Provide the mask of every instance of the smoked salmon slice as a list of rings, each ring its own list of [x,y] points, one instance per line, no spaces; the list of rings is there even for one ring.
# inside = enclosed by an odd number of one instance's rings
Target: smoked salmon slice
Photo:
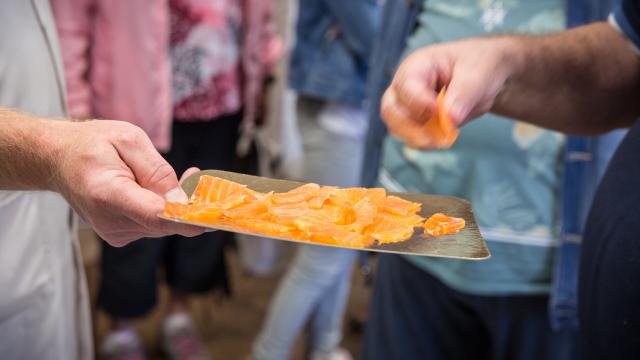
[[[425,233],[436,236],[459,231],[464,225],[464,220],[447,216],[443,214],[435,214],[425,223],[423,218],[418,214],[422,205],[393,196],[388,196],[384,189],[350,188],[340,188],[309,183],[283,193],[261,193],[248,188],[244,185],[220,178],[204,175],[200,178],[189,204],[165,202],[164,215],[168,217],[231,229],[264,235],[356,248],[364,248],[376,242],[380,244],[399,242],[410,238],[414,233],[414,228],[424,226]]]
[[[284,204],[295,203],[305,201],[312,197],[316,196],[320,190],[320,185],[313,183],[308,183],[297,188],[293,189],[288,192],[284,193],[276,193],[271,196],[271,201],[276,204]]]
[[[395,215],[401,216],[405,216],[412,215],[416,213],[420,210],[421,205],[418,203],[411,202],[400,198],[395,196],[387,196],[387,197],[379,201],[378,205],[381,210]]]
[[[248,190],[246,186],[227,180],[206,175],[201,177],[191,198],[191,202],[195,205],[211,203],[216,203],[227,200],[229,197],[245,195],[246,196],[252,196],[252,190]]]
[[[394,221],[389,217],[378,215],[373,223],[365,229],[365,233],[372,237],[374,239],[381,243],[391,243],[403,241],[411,237],[414,232],[414,225]]]
[[[444,105],[444,99],[446,88],[442,88],[437,98],[437,109],[435,113],[424,125],[424,130],[431,135],[431,137],[434,141],[432,145],[437,148],[450,148],[455,142],[459,134],[459,130],[454,125],[448,114],[447,110]]]
[[[440,236],[459,232],[465,225],[465,220],[461,218],[453,217],[440,213],[436,213],[429,218],[424,224],[424,233],[434,236]]]

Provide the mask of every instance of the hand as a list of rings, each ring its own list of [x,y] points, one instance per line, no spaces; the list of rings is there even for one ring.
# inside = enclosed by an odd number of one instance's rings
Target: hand
[[[492,38],[461,41],[429,47],[415,51],[401,63],[391,84],[383,96],[381,107],[381,113],[391,133],[412,147],[419,148],[431,148],[434,141],[429,133],[424,129],[424,125],[436,111],[436,99],[439,89],[447,85],[444,106],[454,125],[458,127],[467,121],[488,111],[492,108],[497,97],[515,67],[515,57],[510,56],[512,44],[508,39]]]
[[[76,123],[56,122],[55,131],[51,134],[56,140],[57,163],[54,189],[60,192],[81,217],[91,225],[99,236],[114,246],[123,246],[132,241],[142,237],[158,237],[173,234],[188,236],[195,236],[204,232],[201,228],[169,222],[156,217],[163,209],[165,196],[169,201],[186,201],[187,197],[179,186],[177,177],[173,169],[155,149],[143,130],[129,123],[105,120]],[[198,169],[191,169],[184,173],[188,175]]]

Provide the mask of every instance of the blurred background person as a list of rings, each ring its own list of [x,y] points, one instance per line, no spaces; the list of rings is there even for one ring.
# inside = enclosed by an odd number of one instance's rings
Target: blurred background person
[[[377,111],[371,114],[363,182],[370,187],[376,179],[390,191],[445,194],[466,198],[472,203],[482,232],[492,252],[492,259],[480,262],[380,254],[368,326],[366,330],[363,357],[367,359],[428,358],[577,359],[577,321],[575,317],[575,277],[577,269],[576,241],[580,238],[580,223],[595,185],[589,179],[599,169],[595,163],[580,163],[577,172],[575,159],[594,160],[591,153],[566,147],[566,137],[522,123],[512,123],[490,114],[482,121],[462,129],[458,140],[451,149],[427,151],[414,150],[386,135]],[[494,32],[542,33],[561,30],[565,25],[564,3],[560,1],[513,1],[484,0],[476,2],[444,1],[387,2],[383,30],[374,51],[370,81],[372,108],[379,109],[379,100],[402,53],[409,54],[418,48],[439,42]],[[377,172],[379,158],[376,151],[383,139],[381,170]],[[570,190],[560,193],[566,183],[578,188]],[[550,303],[552,288],[555,295]]]
[[[78,119],[104,118],[125,120],[143,128],[159,151],[166,152],[170,145],[171,107],[170,67],[168,56],[168,37],[169,25],[167,0],[150,0],[139,2],[92,0],[50,0],[61,43],[67,89],[67,100],[70,117]]]
[[[367,0],[340,1],[330,0],[301,0],[299,4],[295,47],[293,51],[289,72],[290,85],[297,93],[297,121],[303,148],[301,181],[352,188],[360,184],[363,144],[367,123],[367,115],[364,109],[365,87],[369,56],[378,23],[380,7],[377,1]],[[311,359],[351,359],[350,354],[339,346],[342,336],[342,320],[351,282],[351,271],[357,251],[310,245],[301,245],[288,271],[282,280],[270,305],[266,320],[254,344],[252,359],[288,359],[294,341],[309,320],[308,354]]]
[[[231,170],[235,163],[238,142],[242,130],[250,136],[258,114],[263,82],[276,56],[271,18],[271,1],[245,0],[180,0],[139,2],[87,0],[54,0],[65,56],[70,99],[75,117],[112,117],[134,122],[145,129],[173,167],[185,170],[192,166]],[[158,239],[145,239],[120,249],[104,245],[102,256],[102,280],[99,291],[98,305],[112,317],[112,331],[102,343],[102,357],[110,359],[144,359],[143,349],[131,322],[148,314],[157,303],[158,271],[161,264],[170,290],[170,302],[161,329],[162,347],[170,359],[209,359],[208,352],[198,336],[187,306],[187,296],[217,290],[230,293],[223,250],[228,233],[214,232],[190,239],[174,236]]]

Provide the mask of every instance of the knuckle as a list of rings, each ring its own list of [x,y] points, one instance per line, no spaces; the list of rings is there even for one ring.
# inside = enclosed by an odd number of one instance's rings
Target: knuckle
[[[131,146],[131,147],[139,145],[146,136],[143,130],[136,126],[126,123],[120,123],[115,130],[116,141],[120,144],[126,146]]]
[[[168,180],[172,180],[176,179],[177,182],[177,177],[174,170],[171,165],[166,162],[161,162],[151,174],[149,178],[147,179],[147,183],[152,184],[156,184],[164,182]]]

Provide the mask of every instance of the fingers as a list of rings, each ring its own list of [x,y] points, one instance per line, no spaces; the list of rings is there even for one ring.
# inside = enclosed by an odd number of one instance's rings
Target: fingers
[[[137,183],[132,181],[118,186],[118,191],[113,197],[111,202],[113,207],[111,210],[116,216],[121,216],[129,220],[130,224],[122,226],[126,232],[130,236],[137,238],[146,237],[159,237],[173,234],[177,234],[190,237],[202,234],[204,230],[198,227],[166,221],[157,216],[162,212],[164,205],[164,199],[152,191],[140,187]]]
[[[463,66],[458,66],[454,71],[452,79],[445,95],[444,105],[454,125],[460,126],[469,120],[473,112],[477,113],[478,111],[483,112],[489,110],[490,105],[483,105],[485,98],[491,97],[490,90],[492,80],[487,78],[487,74],[491,72],[479,69],[470,73],[469,69]]]
[[[179,187],[178,180],[174,170],[156,150],[147,135],[139,128],[132,126],[122,126],[121,130],[122,132],[113,144],[124,162],[131,170],[140,186],[153,192],[160,195],[164,195],[172,191],[174,192],[173,196],[178,196],[179,191],[173,190]]]
[[[189,199],[187,195],[184,191],[181,186],[178,186],[165,193],[164,198],[165,200],[170,202],[187,203]],[[201,170],[196,167],[191,167],[184,172],[179,181],[180,185],[189,177],[194,174]]]
[[[437,100],[436,87],[440,78],[439,67],[434,64],[428,52],[422,51],[417,51],[407,58],[400,66],[390,86],[384,94],[381,104],[381,114],[387,125],[391,134],[403,141],[409,146],[417,148],[432,148],[435,143],[432,134],[425,130],[425,125],[437,112]]]
[[[395,90],[396,103],[409,118],[414,121],[419,123],[423,123],[430,119],[436,111],[436,105],[435,76],[428,72],[424,74],[422,71],[412,74],[412,69],[404,67],[400,69],[393,81],[391,87]]]
[[[417,148],[429,148],[433,142],[430,134],[424,130],[424,124],[427,119],[420,121],[413,118],[409,115],[403,106],[399,104],[393,88],[389,88],[384,94],[381,105],[381,114],[387,125],[390,133],[410,146]]]

